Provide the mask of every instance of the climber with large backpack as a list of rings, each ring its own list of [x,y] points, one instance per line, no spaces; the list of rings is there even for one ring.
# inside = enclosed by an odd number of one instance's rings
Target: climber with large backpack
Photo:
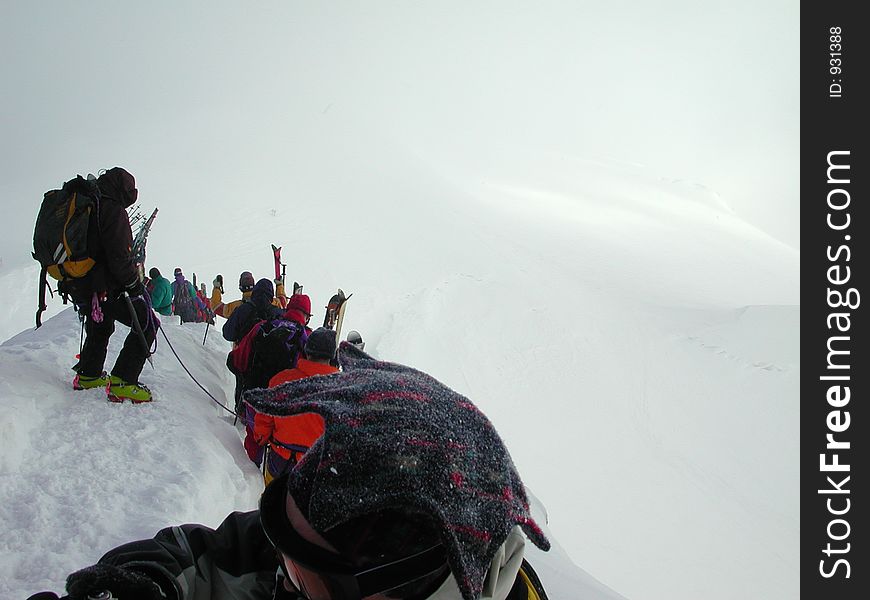
[[[250,297],[244,300],[232,313],[222,327],[222,333],[224,338],[235,345],[239,343],[256,323],[263,320],[270,320],[281,316],[283,311],[272,304],[274,297],[274,288],[272,282],[268,279],[263,278],[253,285]]]
[[[201,301],[197,296],[193,284],[186,279],[181,268],[177,266],[174,271],[174,280],[171,285],[172,295],[172,308],[173,314],[179,316],[182,323],[197,321],[197,306],[204,308]]]
[[[35,226],[33,257],[41,263],[40,304],[37,314],[37,327],[41,325],[40,317],[45,308],[45,290],[48,286],[46,275],[57,281],[57,289],[65,301],[71,300],[83,320],[85,337],[73,384],[75,390],[105,388],[109,401],[122,402],[127,399],[135,403],[150,402],[152,393],[138,380],[156,334],[157,322],[132,254],[133,237],[126,209],[136,201],[138,194],[134,177],[122,167],[113,167],[95,178],[91,175],[86,179],[79,176],[65,183],[61,189],[46,192]],[[103,370],[109,339],[115,328],[115,320],[131,328],[110,375]]]
[[[240,402],[241,392],[252,389],[267,387],[271,378],[281,371],[295,367],[308,338],[308,331],[304,324],[279,312],[278,315],[255,322],[228,355],[226,367],[237,376],[238,386],[236,412],[244,421],[246,432],[244,446],[250,459],[259,466],[262,460],[264,448],[254,440],[254,410]],[[271,281],[264,279],[256,284],[252,299],[257,298],[262,302],[266,300],[258,298],[257,288],[262,285],[271,290]],[[233,318],[243,309],[244,305],[234,312]]]
[[[274,289],[271,281],[267,279],[261,279],[255,284],[251,283],[250,296],[243,301],[234,309],[222,328],[222,334],[225,339],[233,344],[233,349],[237,346],[254,325],[263,320],[270,320],[278,317],[282,314],[281,310],[273,305]],[[246,389],[244,377],[231,368],[229,369],[236,375],[235,397],[235,409],[238,414],[241,407],[241,393]]]
[[[322,416],[311,413],[281,417],[275,417],[254,410],[254,438],[257,444],[268,447],[264,468],[264,481],[266,485],[290,470],[301,457],[325,431]],[[331,365],[336,353],[336,331],[321,327],[310,333],[295,367],[282,370],[270,378],[269,387],[272,388],[287,382],[310,377],[337,373],[339,369]]]

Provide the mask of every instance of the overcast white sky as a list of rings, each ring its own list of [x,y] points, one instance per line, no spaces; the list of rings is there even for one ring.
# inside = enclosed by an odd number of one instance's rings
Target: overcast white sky
[[[737,214],[793,247],[799,247],[798,193],[799,105],[798,1],[791,0],[557,2],[453,1],[300,2],[296,1],[212,2],[4,2],[0,31],[3,145],[0,154],[0,195],[5,217],[0,256],[7,268],[27,261],[34,218],[43,192],[73,175],[119,164],[138,176],[143,205],[178,210],[160,223],[165,234],[171,221],[193,227],[197,211],[214,210],[255,197],[270,197],[306,210],[322,210],[331,195],[352,193],[350,167],[362,164],[391,178],[389,161],[376,160],[381,151],[418,156],[422,163],[449,155],[458,165],[506,147],[581,159],[612,159],[642,165],[664,177],[698,183],[718,194]]]

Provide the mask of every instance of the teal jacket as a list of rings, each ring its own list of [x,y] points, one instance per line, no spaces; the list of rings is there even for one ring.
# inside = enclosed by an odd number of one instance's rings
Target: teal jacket
[[[171,314],[172,296],[172,292],[170,282],[164,276],[160,276],[152,280],[154,285],[151,295],[153,308],[159,313],[167,316]]]

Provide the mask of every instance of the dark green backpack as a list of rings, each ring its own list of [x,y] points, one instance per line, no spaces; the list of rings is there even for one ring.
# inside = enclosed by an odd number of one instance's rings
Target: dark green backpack
[[[66,303],[68,290],[77,281],[87,276],[96,263],[88,250],[88,233],[92,215],[99,211],[100,192],[95,179],[85,179],[80,176],[66,182],[61,189],[46,192],[35,224],[32,256],[41,264],[39,307],[36,317],[37,328],[41,325],[41,314],[45,309],[45,290],[48,285],[46,274],[58,281],[58,289]]]

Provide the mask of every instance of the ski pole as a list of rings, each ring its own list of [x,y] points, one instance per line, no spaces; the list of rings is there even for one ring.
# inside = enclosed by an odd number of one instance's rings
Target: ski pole
[[[79,354],[83,353],[82,352],[85,327],[85,318],[84,314],[80,312],[78,315],[81,324],[80,345],[80,350]]]
[[[210,323],[210,319],[208,322],[207,320],[207,325],[205,329],[205,332],[203,340],[203,347],[205,344],[206,340]]]
[[[132,324],[139,337],[145,351],[146,358],[153,369],[154,367],[150,352],[150,348],[146,341],[145,336],[129,295],[125,289],[122,294],[131,316]]]

